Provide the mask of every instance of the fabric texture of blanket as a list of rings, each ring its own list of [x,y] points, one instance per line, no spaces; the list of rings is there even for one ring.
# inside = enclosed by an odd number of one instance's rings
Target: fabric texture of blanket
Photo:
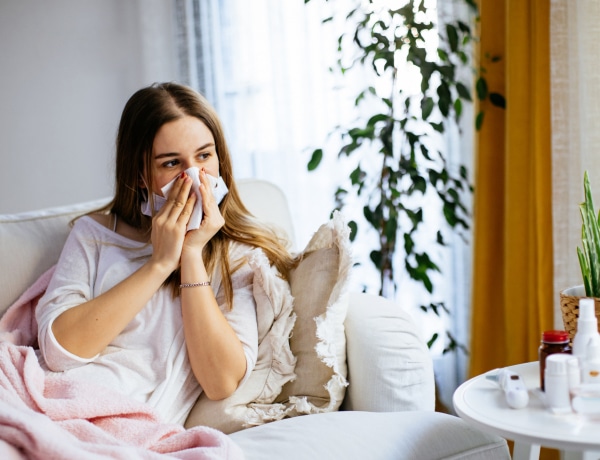
[[[34,310],[52,275],[53,268],[44,273],[0,318],[0,440],[15,448],[27,459],[163,459],[172,458],[180,459],[235,460],[245,458],[241,450],[227,435],[211,428],[199,426],[188,430],[178,425],[161,423],[152,408],[104,387],[68,378],[68,374],[46,374],[40,365],[36,354],[37,332]]]

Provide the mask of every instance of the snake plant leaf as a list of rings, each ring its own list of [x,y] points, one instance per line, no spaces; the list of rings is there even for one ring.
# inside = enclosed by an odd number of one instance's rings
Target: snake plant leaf
[[[597,224],[596,214],[594,207],[589,178],[586,171],[584,184],[585,194],[585,199],[587,204],[586,208],[588,215],[588,233],[587,238],[591,240],[590,243],[591,248],[589,256],[590,260],[591,281],[593,297],[596,297],[600,295],[600,229]]]
[[[598,218],[594,208],[592,194],[587,170],[584,174],[584,202],[580,204],[580,212],[582,219],[582,249],[577,248],[579,261],[583,279],[586,290],[586,295],[596,297],[600,296],[600,227]]]
[[[590,276],[589,265],[582,250],[577,246],[577,253],[580,265],[582,272],[586,296],[592,296],[592,291],[590,283]]]

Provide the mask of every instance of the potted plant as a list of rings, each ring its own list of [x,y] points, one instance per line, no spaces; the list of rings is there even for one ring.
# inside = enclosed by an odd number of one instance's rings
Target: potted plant
[[[600,214],[596,214],[592,196],[588,173],[586,170],[584,176],[584,202],[580,204],[580,213],[582,218],[581,247],[576,247],[583,281],[583,285],[575,286],[560,292],[560,304],[565,330],[569,333],[571,341],[576,333],[579,308],[579,300],[583,297],[591,297],[595,299],[596,316],[600,318]]]

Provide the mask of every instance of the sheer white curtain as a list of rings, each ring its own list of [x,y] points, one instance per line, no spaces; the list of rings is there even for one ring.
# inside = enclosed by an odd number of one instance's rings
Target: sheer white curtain
[[[583,175],[585,170],[589,172],[591,186],[597,209],[600,202],[600,84],[600,3],[595,0],[551,0],[551,71],[552,127],[553,204],[554,256],[555,324],[557,328],[563,328],[558,299],[560,291],[568,287],[583,284],[575,247],[581,246],[581,219],[578,206],[583,200]]]
[[[355,1],[329,2],[314,0],[306,4],[301,1],[253,0],[176,0],[182,74],[214,104],[222,119],[232,152],[236,177],[259,177],[275,182],[287,193],[294,214],[297,248],[301,249],[319,225],[327,220],[334,205],[332,197],[341,179],[350,173],[346,166],[335,158],[336,140],[328,136],[335,126],[346,124],[369,114],[355,112],[354,98],[366,85],[360,71],[351,70],[342,79],[327,71],[337,60],[337,38],[345,26],[345,14]],[[400,283],[398,301],[415,316],[427,340],[434,331],[440,334],[434,352],[439,383],[444,401],[450,405],[452,392],[465,376],[465,357],[459,353],[440,356],[446,343],[444,330],[448,329],[462,343],[468,343],[468,320],[470,284],[470,247],[457,238],[450,250],[439,252],[443,275],[436,278],[435,298],[431,298],[422,287],[409,280]],[[448,133],[446,140],[449,163],[472,163],[472,113],[466,108],[463,126]],[[374,294],[378,289],[378,276],[368,259],[370,248],[368,243],[362,247],[355,245],[354,251],[361,261],[354,278],[354,290],[368,286]],[[315,173],[307,173],[306,166],[313,148],[330,146],[331,150]],[[452,312],[451,317],[439,319],[430,313],[422,313],[418,305],[443,301]],[[456,6],[465,3],[444,1],[437,13],[444,17],[466,14],[466,10]],[[435,232],[441,224],[441,210],[439,222],[429,222]],[[331,15],[334,19],[324,26],[321,21]],[[428,7],[436,8],[436,0],[428,0]],[[354,210],[360,217],[363,205]]]
[[[286,193],[294,213],[297,249],[301,249],[321,223],[326,221],[333,206],[334,182],[326,168],[311,174],[307,173],[306,165],[312,152],[309,148],[323,145],[334,125],[340,122],[341,114],[348,113],[347,100],[336,91],[334,79],[325,69],[335,58],[335,43],[330,31],[321,27],[321,20],[326,14],[318,3],[305,5],[301,2],[225,0],[185,0],[178,2],[179,22],[188,26],[181,37],[185,51],[180,54],[191,85],[200,90],[214,105],[221,117],[232,153],[236,178],[254,177],[267,179],[279,185]]]

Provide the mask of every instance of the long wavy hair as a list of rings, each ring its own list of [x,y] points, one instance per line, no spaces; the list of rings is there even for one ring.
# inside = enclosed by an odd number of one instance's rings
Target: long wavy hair
[[[121,118],[116,141],[116,177],[114,198],[104,209],[113,213],[132,227],[147,233],[151,231],[152,219],[142,214],[140,205],[147,199],[152,200],[152,192],[144,185],[153,183],[152,155],[154,139],[160,128],[165,124],[186,116],[196,117],[205,124],[213,136],[219,163],[219,171],[229,191],[219,205],[225,224],[208,243],[203,253],[203,257],[208,273],[212,273],[218,260],[221,262],[221,272],[226,299],[230,309],[233,304],[233,291],[231,283],[231,275],[239,266],[231,267],[229,261],[229,245],[231,240],[262,248],[271,263],[285,279],[296,262],[286,248],[286,243],[273,229],[254,218],[242,202],[234,180],[230,155],[221,124],[215,111],[204,97],[189,87],[174,83],[157,83],[139,90],[126,103]],[[171,286],[174,296],[178,294],[180,276],[178,270],[167,279],[166,284]]]

